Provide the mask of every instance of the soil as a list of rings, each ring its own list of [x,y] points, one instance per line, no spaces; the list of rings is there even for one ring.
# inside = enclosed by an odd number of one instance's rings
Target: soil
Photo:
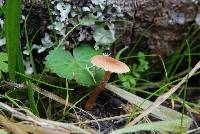
[[[77,112],[77,114],[83,122],[86,121],[94,120],[95,119],[91,117],[91,115],[95,117],[96,119],[100,119],[107,118],[107,120],[102,121],[98,121],[98,125],[95,121],[91,123],[87,124],[90,127],[97,131],[99,131],[102,133],[107,133],[111,131],[111,130],[115,130],[120,128],[124,126],[126,123],[127,118],[110,119],[108,118],[113,117],[127,114],[125,110],[123,109],[122,104],[128,103],[112,93],[108,91],[104,91],[97,99],[92,110],[90,111],[85,110],[87,111],[85,112],[81,111]],[[68,123],[70,119],[71,121],[69,122],[77,122],[77,120],[72,118],[68,118],[67,121]],[[83,102],[83,106],[84,108],[84,104]],[[89,113],[86,113],[87,112]]]
[[[122,107],[121,105],[125,103],[125,102],[118,97],[107,91],[105,91],[99,96],[96,102],[92,111],[89,112],[97,118],[97,119],[106,118],[122,115],[126,114],[126,113]],[[100,127],[100,131],[104,133],[108,132],[115,129],[120,128],[124,126],[126,122],[126,119],[120,118],[116,120],[111,120],[100,122],[99,121]],[[91,128],[98,129],[99,129],[97,123],[91,123]],[[86,116],[87,120],[88,119],[91,118]],[[86,115],[82,115],[83,117]]]

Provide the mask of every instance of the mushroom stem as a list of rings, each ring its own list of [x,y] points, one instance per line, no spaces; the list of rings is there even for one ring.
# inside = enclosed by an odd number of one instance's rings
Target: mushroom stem
[[[111,72],[110,71],[106,71],[104,75],[103,79],[100,83],[96,88],[95,90],[90,96],[86,103],[85,108],[88,110],[92,110],[94,103],[95,102],[97,98],[104,89],[105,91],[105,87],[109,80],[111,75]]]

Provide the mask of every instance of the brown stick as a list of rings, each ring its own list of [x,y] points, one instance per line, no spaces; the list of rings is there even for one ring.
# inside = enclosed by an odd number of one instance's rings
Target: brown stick
[[[94,103],[95,102],[97,98],[104,89],[105,91],[105,87],[107,83],[110,78],[111,72],[107,71],[106,71],[102,81],[101,82],[96,88],[95,90],[90,96],[86,103],[85,108],[88,110],[92,110]]]

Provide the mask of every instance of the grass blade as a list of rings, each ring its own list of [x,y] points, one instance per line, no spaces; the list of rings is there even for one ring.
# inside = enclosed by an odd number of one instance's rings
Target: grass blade
[[[178,119],[176,120],[164,121],[160,121],[152,123],[145,123],[132,126],[125,128],[119,129],[112,132],[109,134],[119,134],[130,133],[138,131],[146,130],[147,131],[151,131],[168,132],[179,133],[180,131],[180,120]],[[187,126],[187,122],[185,119],[183,126]],[[189,128],[185,127],[182,129],[185,131]]]
[[[28,81],[28,96],[30,104],[30,107],[32,111],[35,115],[39,117],[39,113],[37,107],[34,97],[34,90],[33,90],[31,82]]]

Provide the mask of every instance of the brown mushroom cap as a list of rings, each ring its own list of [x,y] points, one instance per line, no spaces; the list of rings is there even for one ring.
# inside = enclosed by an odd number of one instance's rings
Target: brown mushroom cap
[[[95,57],[94,55],[91,59],[92,64],[95,65],[100,68],[105,69],[103,70],[108,71],[116,73],[125,73],[130,71],[129,67],[124,63],[117,60],[109,56],[97,55]]]

